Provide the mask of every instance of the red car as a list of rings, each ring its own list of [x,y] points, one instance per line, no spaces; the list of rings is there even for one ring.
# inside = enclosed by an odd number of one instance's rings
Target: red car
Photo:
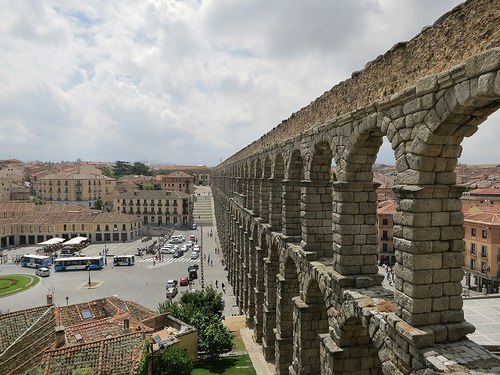
[[[179,280],[179,285],[182,286],[187,286],[189,285],[189,281],[188,277],[181,277]]]

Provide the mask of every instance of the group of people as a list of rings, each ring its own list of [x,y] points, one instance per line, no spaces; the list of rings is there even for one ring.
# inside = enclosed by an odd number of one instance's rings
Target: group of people
[[[389,284],[391,287],[394,282],[394,274],[393,267],[385,264],[382,266],[386,271],[386,277]]]

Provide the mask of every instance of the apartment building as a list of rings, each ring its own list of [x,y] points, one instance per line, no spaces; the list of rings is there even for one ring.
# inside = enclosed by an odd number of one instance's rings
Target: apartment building
[[[140,191],[120,194],[119,198],[114,200],[114,211],[129,215],[140,216],[142,220],[143,225],[188,226],[193,223],[193,200],[192,195],[182,192],[174,191],[170,192],[161,190],[142,190]]]
[[[378,248],[379,264],[394,265],[396,261],[393,244],[393,226],[394,228],[393,216],[395,212],[395,200],[388,200],[379,204],[377,211],[377,221],[378,243]]]
[[[476,205],[464,212],[465,244],[465,264],[464,268],[466,279],[466,284],[474,289],[487,293],[498,292],[500,279],[500,203],[495,204],[489,203],[480,205]]]
[[[39,243],[55,237],[69,239],[79,236],[88,238],[92,242],[119,242],[132,240],[142,235],[142,224],[140,218],[119,213],[102,212],[88,209],[77,206],[48,204],[44,205],[37,205],[29,203],[0,202],[0,249],[12,246],[31,245]]]
[[[211,168],[204,165],[187,166],[177,165],[154,165],[155,170],[161,171],[167,174],[177,171],[186,173],[194,177],[194,185],[202,185],[209,186],[211,182]]]
[[[47,201],[60,201],[71,202],[79,204],[85,203],[89,208],[95,200],[100,199],[107,201],[111,201],[115,192],[116,180],[107,176],[103,175],[101,171],[91,165],[83,165],[77,170],[67,171],[52,173],[38,177],[35,189],[38,197]]]
[[[180,171],[176,171],[166,175],[158,175],[154,176],[154,183],[160,185],[161,189],[165,191],[176,191],[183,192],[190,195],[194,193],[195,177],[187,173]]]

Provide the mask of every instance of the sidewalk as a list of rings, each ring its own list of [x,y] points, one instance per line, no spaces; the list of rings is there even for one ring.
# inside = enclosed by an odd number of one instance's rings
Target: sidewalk
[[[254,341],[253,336],[253,331],[246,327],[245,316],[241,315],[235,299],[233,288],[229,283],[227,277],[227,273],[222,265],[223,256],[221,251],[216,254],[215,249],[221,249],[217,230],[212,199],[212,204],[213,226],[199,226],[197,232],[197,237],[203,233],[203,254],[207,260],[203,261],[204,275],[204,286],[213,285],[214,289],[217,280],[218,291],[222,291],[222,282],[225,286],[225,293],[223,293],[223,298],[225,305],[223,314],[225,317],[225,324],[233,331],[239,329],[241,335],[257,375],[265,375],[274,374],[274,365],[265,361],[261,346]],[[213,262],[213,266],[208,264],[208,255]],[[212,237],[209,236],[212,231]]]

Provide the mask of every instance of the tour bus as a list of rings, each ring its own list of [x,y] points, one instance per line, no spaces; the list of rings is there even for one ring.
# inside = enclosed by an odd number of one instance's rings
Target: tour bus
[[[113,259],[113,264],[116,266],[131,266],[135,264],[135,259],[134,255],[115,255]]]
[[[20,259],[20,265],[24,267],[39,268],[41,267],[50,268],[52,264],[52,258],[49,256],[36,255],[28,254],[24,254]]]
[[[104,266],[104,256],[94,256],[92,257],[75,257],[59,258],[54,261],[54,269],[57,273],[59,271],[76,270],[93,270],[102,269]]]

